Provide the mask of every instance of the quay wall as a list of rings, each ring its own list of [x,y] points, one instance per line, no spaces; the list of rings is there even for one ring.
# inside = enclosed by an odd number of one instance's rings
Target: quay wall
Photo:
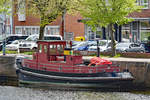
[[[15,56],[0,56],[0,76],[5,76],[14,77],[18,76],[16,75],[16,71],[15,66],[16,68],[15,63]]]
[[[139,58],[141,59],[133,58],[103,58],[111,61],[112,61],[112,63],[120,66],[121,71],[125,70],[123,69],[128,69],[132,74],[134,77],[135,78],[133,82],[135,86],[142,87],[146,87],[150,88],[150,59],[146,59],[142,58],[144,59]],[[83,58],[85,62],[90,62],[90,59],[93,57],[85,57]]]
[[[129,70],[133,75],[135,77],[134,84],[139,86],[143,86],[150,87],[150,62],[137,61],[135,58],[134,62],[132,59],[132,61],[122,60],[120,61],[115,58],[111,58],[113,59],[107,59],[110,60],[115,64],[121,65],[120,66],[122,71],[124,69],[129,69]],[[16,72],[15,56],[0,56],[0,76],[17,77]],[[84,61],[89,61],[90,58],[87,57],[82,59],[84,59]]]
[[[150,88],[150,63],[148,62],[139,62],[133,61],[135,62],[131,61],[133,62],[123,61],[112,61],[113,63],[118,64],[119,64],[120,67],[123,72],[123,69],[129,69],[129,70],[132,74],[134,77],[135,78],[133,82],[134,82],[135,85],[145,87],[145,86]]]

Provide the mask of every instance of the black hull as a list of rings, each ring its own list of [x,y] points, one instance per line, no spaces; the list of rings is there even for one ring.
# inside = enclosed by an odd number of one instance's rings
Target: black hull
[[[84,75],[79,76],[79,74],[72,74],[68,76],[64,76],[67,74],[54,73],[50,74],[52,73],[45,72],[45,73],[41,71],[20,67],[17,71],[18,76],[20,85],[21,84],[28,84],[40,87],[43,86],[50,86],[54,87],[57,86],[62,87],[85,88],[122,88],[131,87],[132,85],[133,78],[132,77],[130,78],[113,77],[111,76],[110,78],[110,73],[99,73],[87,75],[89,77],[83,76],[85,77],[81,77]],[[70,76],[72,75],[73,77]]]

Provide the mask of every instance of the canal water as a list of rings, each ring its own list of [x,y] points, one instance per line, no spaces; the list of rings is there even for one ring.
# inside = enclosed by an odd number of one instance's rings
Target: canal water
[[[99,92],[85,91],[73,91],[61,90],[44,89],[27,88],[21,87],[4,86],[0,86],[0,100],[150,100],[150,94],[143,92],[137,93],[139,92],[134,93],[136,92],[103,92],[97,91]]]

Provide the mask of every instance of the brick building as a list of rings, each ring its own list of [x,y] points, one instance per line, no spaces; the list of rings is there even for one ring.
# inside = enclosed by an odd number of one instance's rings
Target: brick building
[[[64,19],[65,23],[64,21],[65,24],[62,24],[62,18],[61,16],[56,19],[57,20],[51,23],[51,24],[46,26],[45,30],[45,34],[58,35],[58,34],[62,35],[65,39],[73,39],[73,37],[80,36],[84,36],[84,24],[79,22],[78,23],[78,19],[81,19],[81,16],[78,14],[74,16],[72,15],[66,14]],[[24,13],[19,13],[20,10],[18,10],[18,14],[13,16],[13,33],[16,34],[24,34],[28,35],[35,34],[39,34],[39,31],[40,19],[35,16],[31,16],[26,14],[25,11],[25,9],[22,9],[24,7],[25,8],[26,3],[25,1],[27,0],[19,0],[18,5],[21,5],[20,8]],[[62,26],[64,29],[64,34],[62,31]],[[17,6],[12,7],[14,8],[14,13],[15,11],[15,7]]]
[[[136,12],[129,15],[129,17],[131,17],[135,19],[134,21],[129,23],[125,25],[119,26],[115,25],[115,31],[116,29],[115,35],[115,39],[120,42],[123,41],[137,42],[142,41],[147,41],[147,40],[150,35],[150,0],[137,0],[137,4],[140,5],[144,6],[144,7],[141,12]],[[109,32],[108,28],[97,28],[97,31],[95,32],[92,31],[91,28],[86,25],[85,25],[79,21],[83,18],[79,15],[80,14],[74,16],[72,15],[66,14],[65,19],[64,29],[64,33],[63,35],[62,28],[62,17],[58,17],[57,20],[52,23],[45,28],[45,34],[59,34],[63,36],[68,39],[73,39],[73,37],[79,36],[83,36],[87,39],[85,40],[93,40],[98,38],[105,39],[110,39]],[[14,16],[13,17],[13,33],[16,34],[28,34],[26,35],[34,34],[38,34],[39,32],[39,22],[40,22],[39,18],[38,18],[34,16],[27,16],[26,14],[18,13],[18,15]],[[25,0],[18,0],[22,3],[20,7],[25,7]]]

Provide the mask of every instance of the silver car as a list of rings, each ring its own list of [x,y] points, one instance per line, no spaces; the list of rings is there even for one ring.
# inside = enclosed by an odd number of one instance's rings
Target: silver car
[[[116,51],[119,52],[139,52],[144,53],[145,52],[145,48],[141,45],[138,43],[118,43],[116,46]]]

